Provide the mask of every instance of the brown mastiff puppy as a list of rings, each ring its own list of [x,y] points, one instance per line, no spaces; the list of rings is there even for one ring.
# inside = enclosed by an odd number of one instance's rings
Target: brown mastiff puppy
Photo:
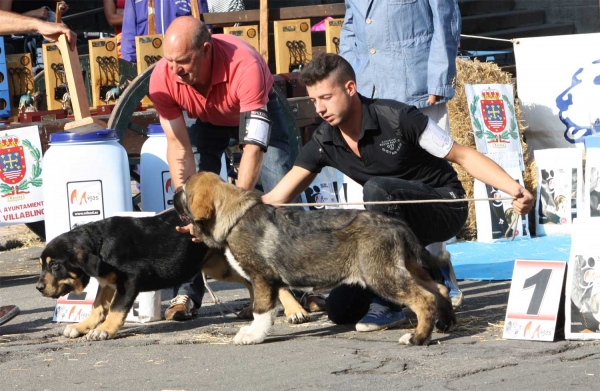
[[[99,281],[99,288],[91,315],[80,323],[67,326],[62,334],[69,338],[84,336],[90,340],[105,340],[114,337],[123,324],[139,292],[158,290],[171,287],[188,281],[201,271],[215,279],[242,283],[248,288],[252,301],[253,293],[250,282],[231,268],[223,255],[222,251],[211,249],[205,245],[192,242],[189,235],[178,233],[174,228],[182,223],[176,211],[171,209],[155,216],[142,218],[114,217],[80,226],[55,238],[47,244],[40,257],[42,271],[36,287],[45,297],[57,298],[70,292],[81,293],[93,276]],[[280,289],[279,296],[289,322],[296,323],[308,322],[309,316],[287,289]],[[252,305],[240,312],[240,317],[252,318]]]
[[[427,269],[434,271],[448,264],[449,258],[437,258],[425,250],[408,226],[401,220],[370,211],[346,210],[297,211],[263,204],[259,195],[225,183],[216,174],[201,172],[190,177],[175,198],[175,208],[182,216],[193,222],[195,234],[210,248],[224,250],[229,263],[239,274],[252,282],[254,293],[254,322],[240,330],[233,341],[237,344],[253,344],[263,342],[272,324],[278,289],[285,287],[329,289],[341,284],[359,284],[370,289],[379,296],[394,303],[407,305],[417,314],[418,324],[414,334],[405,334],[399,341],[404,344],[423,345],[429,342],[436,318],[438,329],[449,330],[456,322],[446,287],[433,281]]]

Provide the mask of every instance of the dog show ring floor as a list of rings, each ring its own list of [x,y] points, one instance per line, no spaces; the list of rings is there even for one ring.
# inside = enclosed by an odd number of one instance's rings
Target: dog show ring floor
[[[330,322],[325,313],[312,313],[312,322],[298,325],[288,324],[281,310],[270,335],[263,344],[252,346],[235,346],[232,341],[239,328],[249,323],[228,312],[224,306],[215,305],[207,292],[198,317],[186,322],[161,321],[144,324],[126,323],[113,340],[94,342],[67,339],[61,335],[65,325],[52,322],[55,300],[42,297],[35,288],[40,269],[38,259],[43,242],[0,253],[0,305],[16,304],[21,308],[21,314],[0,328],[0,390],[322,390],[503,390],[516,389],[539,390],[594,390],[600,385],[600,342],[569,341],[543,342],[501,339],[508,297],[511,267],[501,264],[514,261],[515,256],[502,249],[502,243],[490,245],[494,248],[468,248],[469,243],[448,245],[459,279],[470,278],[459,282],[466,299],[457,311],[458,327],[448,334],[434,333],[429,347],[402,346],[397,341],[403,334],[412,330],[416,321],[415,315],[405,309],[410,322],[400,328],[360,334],[351,326],[337,326]],[[221,301],[238,311],[249,302],[246,290],[240,285],[209,280],[209,285]],[[498,262],[478,263],[463,254],[477,251],[479,259],[505,253]],[[168,306],[172,291],[165,289],[162,293],[162,311]],[[532,258],[523,250],[516,257]]]

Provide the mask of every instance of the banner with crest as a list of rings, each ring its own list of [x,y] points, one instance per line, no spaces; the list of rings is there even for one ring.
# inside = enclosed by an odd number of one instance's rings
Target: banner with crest
[[[0,225],[20,224],[44,220],[44,213],[42,183],[42,150],[37,126],[29,126],[0,132]]]
[[[474,85],[466,84],[465,88],[477,150],[485,155],[500,154],[508,152],[517,154],[519,158],[519,165],[524,171],[523,155],[515,111],[514,102],[513,86],[502,84],[480,84]]]

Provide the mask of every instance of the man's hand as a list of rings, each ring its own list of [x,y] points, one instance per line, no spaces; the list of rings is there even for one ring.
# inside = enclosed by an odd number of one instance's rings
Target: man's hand
[[[527,215],[533,206],[534,197],[532,195],[528,190],[521,186],[511,194],[513,196],[517,198],[512,201],[513,209],[520,215]]]
[[[45,22],[40,21],[37,31],[46,39],[53,42],[58,40],[58,38],[61,34],[65,34],[71,50],[75,49],[77,41],[77,35],[72,31],[65,25],[61,23],[61,24]]]
[[[427,102],[429,106],[434,105],[434,104],[442,99],[442,96],[439,96],[430,94]]]
[[[68,8],[68,4],[64,1],[58,1],[57,4],[60,8],[62,10],[63,14],[67,12],[69,7]]]
[[[189,223],[191,224],[189,224],[185,226],[177,226],[176,229],[179,233],[189,233],[192,237],[192,241],[196,243],[201,243],[202,241],[196,237],[194,233],[193,224]]]

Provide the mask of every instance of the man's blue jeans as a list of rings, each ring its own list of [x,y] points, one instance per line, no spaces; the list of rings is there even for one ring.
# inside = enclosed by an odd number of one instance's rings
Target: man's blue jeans
[[[271,93],[267,107],[272,123],[272,129],[268,149],[264,156],[263,164],[261,169],[260,178],[264,192],[266,193],[273,189],[289,170],[291,166],[290,155],[289,134],[285,115],[275,93]],[[231,139],[239,140],[239,127],[219,126],[204,122],[199,119],[187,128],[194,151],[198,171],[209,171],[219,174],[221,169],[221,158]],[[204,285],[201,272],[190,282],[173,289],[173,295],[188,295],[194,302],[196,307],[200,307],[204,293]]]

